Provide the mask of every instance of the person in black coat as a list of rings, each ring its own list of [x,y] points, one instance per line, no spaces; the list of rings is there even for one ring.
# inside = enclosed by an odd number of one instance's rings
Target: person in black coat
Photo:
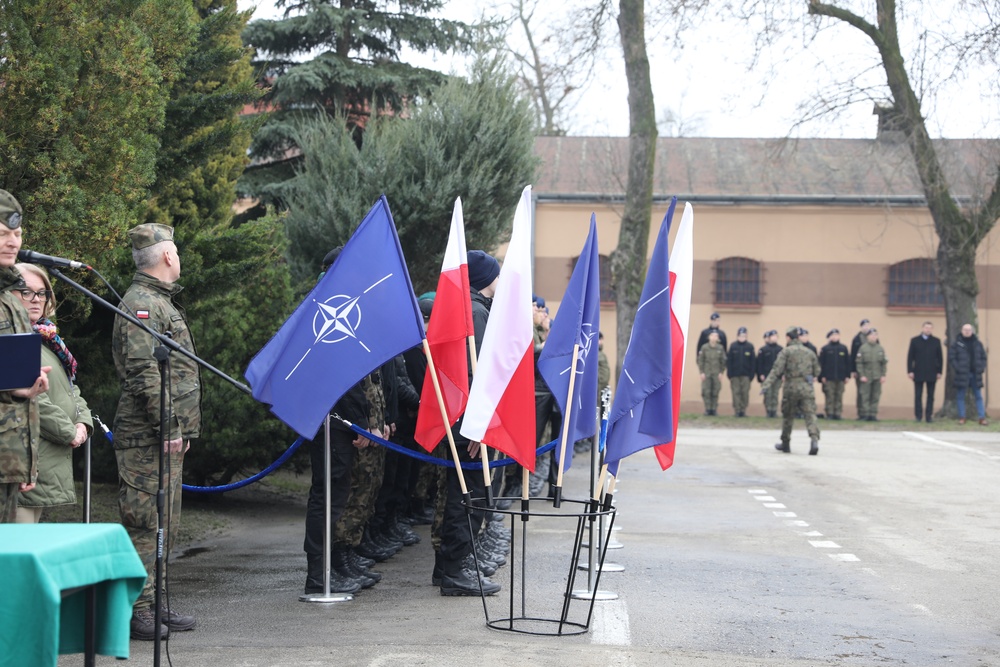
[[[851,377],[857,380],[857,376],[856,361],[858,352],[867,339],[867,335],[872,327],[868,319],[862,319],[860,322],[860,330],[855,336],[852,341],[850,353],[851,373]],[[858,418],[861,419],[861,401],[862,391],[859,382],[858,385],[856,401]]]
[[[777,342],[778,332],[774,330],[770,330],[764,334],[765,344],[758,350],[756,360],[756,373],[758,381],[763,384],[770,372],[782,348]],[[767,417],[774,418],[777,414],[778,402],[781,385],[781,380],[777,380],[764,395],[764,403]]]
[[[746,417],[745,412],[748,406],[750,385],[755,375],[756,357],[753,344],[747,340],[747,327],[739,327],[737,339],[729,349],[727,355],[727,376],[730,380],[734,410],[737,417]]]
[[[819,378],[825,398],[825,409],[827,418],[837,420],[841,419],[843,403],[842,399],[846,382],[849,381],[852,365],[852,359],[846,346],[840,342],[840,331],[835,328],[828,332],[827,336],[828,342],[818,353],[821,369]]]
[[[720,316],[717,312],[713,312],[710,317],[710,325],[701,332],[696,349],[696,353],[700,351],[703,346],[708,342],[709,335],[714,332],[718,334],[720,344],[722,345],[723,351],[727,351],[727,337],[724,331],[719,328],[719,324]]]
[[[933,421],[934,401],[936,382],[941,378],[943,370],[943,356],[941,340],[933,335],[933,324],[929,321],[923,323],[921,334],[911,339],[907,358],[907,375],[914,383],[914,402],[915,418],[918,423],[924,417],[929,424]],[[923,390],[926,385],[926,407],[923,401]]]
[[[956,400],[960,424],[965,424],[965,398],[968,390],[973,392],[980,425],[987,425],[984,402],[982,394],[983,378],[987,362],[985,350],[981,342],[976,336],[972,325],[968,323],[962,326],[961,333],[950,347],[948,360],[952,373],[952,382],[956,390]]]

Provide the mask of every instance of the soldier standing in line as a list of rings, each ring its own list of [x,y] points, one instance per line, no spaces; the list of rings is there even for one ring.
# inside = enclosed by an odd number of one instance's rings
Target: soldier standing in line
[[[845,383],[849,380],[852,363],[847,347],[840,342],[840,331],[835,328],[828,332],[827,336],[828,342],[821,350],[819,356],[821,371],[819,377],[825,398],[826,418],[837,420],[841,420]]]
[[[772,329],[764,334],[765,344],[757,351],[756,366],[756,373],[758,381],[763,384],[768,376],[778,356],[783,349],[777,342],[778,331]],[[782,382],[780,377],[763,394],[767,418],[773,418],[777,416],[778,403]]]
[[[702,397],[705,404],[705,416],[716,416],[717,412],[719,394],[721,390],[721,382],[726,369],[726,354],[719,340],[717,332],[711,332],[708,337],[708,341],[697,354],[697,364],[699,368],[702,385]]]
[[[41,374],[32,387],[0,392],[0,523],[12,523],[15,519],[19,494],[33,490],[36,484],[40,428],[37,396],[48,390],[48,373],[52,367],[42,367]],[[9,290],[25,287],[21,274],[14,268],[22,241],[22,208],[15,198],[4,190],[0,190],[0,335],[33,333],[30,320],[21,300]]]
[[[855,359],[855,366],[858,377],[859,391],[861,398],[859,419],[873,422],[878,421],[877,416],[882,386],[886,379],[887,358],[883,349],[878,340],[877,331],[873,326],[867,333],[867,339],[858,352]]]
[[[860,322],[860,330],[853,338],[850,350],[851,368],[851,377],[857,381],[858,377],[856,366],[856,360],[858,352],[866,340],[869,331],[872,328],[868,319],[862,319]],[[860,383],[857,383],[857,420],[863,420],[861,409],[861,403],[862,389]]]
[[[751,383],[755,374],[756,355],[752,344],[747,341],[747,327],[739,327],[736,341],[730,346],[727,356],[727,375],[730,380],[733,404],[736,417],[745,418],[749,400],[749,392]]]
[[[785,381],[782,402],[782,420],[781,442],[774,445],[777,450],[786,453],[790,453],[790,439],[795,415],[798,411],[804,415],[810,440],[810,455],[817,455],[820,435],[816,414],[815,396],[812,385],[814,378],[818,376],[820,369],[817,356],[798,342],[798,327],[790,327],[786,330],[787,346],[779,355],[770,373],[761,388],[761,394],[765,393],[773,384],[783,377]]]
[[[800,328],[799,333],[799,340],[802,345],[811,351],[818,356],[818,351],[814,344],[811,343],[809,339],[809,331],[804,328]]]
[[[160,433],[160,373],[154,350],[160,343],[148,333],[118,315],[115,320],[112,341],[112,353],[122,391],[114,423],[114,445],[120,479],[119,506],[122,521],[147,571],[147,581],[134,605],[130,628],[132,639],[152,640],[156,637],[153,606],[155,599],[153,576],[157,549],[158,520],[156,499],[158,488],[159,457],[164,451],[169,455],[164,483],[166,532],[164,554],[169,554],[176,538],[180,523],[183,459],[191,440],[200,437],[201,415],[201,387],[199,365],[183,354],[171,354],[169,362],[167,409],[172,418],[167,433]],[[123,297],[122,307],[154,331],[171,336],[181,347],[194,352],[193,340],[183,312],[173,301],[181,288],[177,283],[181,268],[171,226],[150,223],[137,226],[128,232],[136,271],[131,285]],[[164,609],[162,616],[161,637],[166,637],[169,631],[192,630],[196,624],[195,618]],[[163,572],[166,581],[166,559]]]
[[[701,348],[707,343],[710,333],[717,333],[719,340],[724,352],[727,350],[727,337],[725,333],[719,326],[720,315],[716,312],[713,312],[710,317],[710,325],[701,332],[699,338],[696,351],[700,352]]]

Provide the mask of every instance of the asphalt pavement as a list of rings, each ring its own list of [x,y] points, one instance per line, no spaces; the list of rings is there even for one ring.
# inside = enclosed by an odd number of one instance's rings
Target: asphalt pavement
[[[608,551],[607,560],[624,566],[624,571],[602,573],[600,588],[618,599],[596,602],[587,633],[574,636],[535,636],[487,628],[486,610],[494,620],[508,615],[512,584],[516,614],[529,616],[559,618],[577,523],[573,516],[534,518],[526,526],[526,555],[497,572],[504,589],[485,609],[479,598],[442,598],[430,582],[433,559],[427,525],[416,528],[424,540],[379,566],[384,581],[346,603],[318,604],[299,602],[306,569],[302,551],[304,496],[261,502],[252,493],[226,498],[232,521],[226,533],[186,547],[172,562],[171,600],[175,609],[198,616],[197,630],[175,634],[164,648],[162,665],[225,667],[452,665],[694,666],[919,665],[1000,666],[1000,576],[996,567],[1000,553],[1000,443],[994,433],[832,431],[822,438],[819,456],[809,456],[805,431],[794,433],[791,455],[775,452],[776,431],[682,428],[674,467],[662,472],[649,451],[623,462],[616,499],[619,549]],[[566,476],[566,497],[582,498],[589,481],[588,461],[579,459]],[[152,664],[152,643],[133,641],[131,664]],[[587,603],[574,601],[570,618],[586,624]],[[543,622],[519,627],[551,632],[553,624]],[[576,588],[588,588],[587,572],[577,571]],[[63,656],[59,665],[82,664],[82,656]],[[98,658],[98,665],[118,664],[110,658]]]

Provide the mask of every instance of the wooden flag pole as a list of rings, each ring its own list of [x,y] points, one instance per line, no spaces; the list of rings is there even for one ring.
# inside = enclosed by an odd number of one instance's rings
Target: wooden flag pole
[[[568,390],[563,418],[557,481],[554,493],[553,506],[557,508],[561,506],[565,458],[571,418],[576,375],[576,367],[578,359],[580,346],[576,342],[573,349]]]
[[[423,349],[428,362],[428,367],[430,371],[430,375],[441,414],[446,431],[448,441],[455,465],[462,492],[464,497],[468,498],[469,494],[451,426],[435,367],[426,337],[423,341]]]
[[[603,492],[607,477],[609,465],[606,463],[602,465],[600,475],[597,483],[594,489],[592,499],[595,505],[599,505],[602,499]]]
[[[492,477],[487,447],[480,444],[480,450],[485,488],[485,496],[487,507],[493,507]],[[477,370],[477,350],[476,348],[475,335],[468,336],[471,370],[474,377]]]

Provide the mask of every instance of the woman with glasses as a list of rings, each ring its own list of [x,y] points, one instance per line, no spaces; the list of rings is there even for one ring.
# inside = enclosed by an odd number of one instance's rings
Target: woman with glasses
[[[19,497],[16,519],[16,523],[38,523],[45,507],[76,504],[72,462],[72,449],[84,443],[94,429],[91,414],[75,383],[77,363],[51,318],[55,312],[56,305],[47,271],[35,265],[18,263],[15,267],[23,277],[25,286],[11,288],[12,292],[19,297],[28,313],[33,330],[42,336],[42,366],[50,366],[54,369],[49,375],[49,391],[38,398],[41,437],[39,445],[38,474],[35,488]]]

